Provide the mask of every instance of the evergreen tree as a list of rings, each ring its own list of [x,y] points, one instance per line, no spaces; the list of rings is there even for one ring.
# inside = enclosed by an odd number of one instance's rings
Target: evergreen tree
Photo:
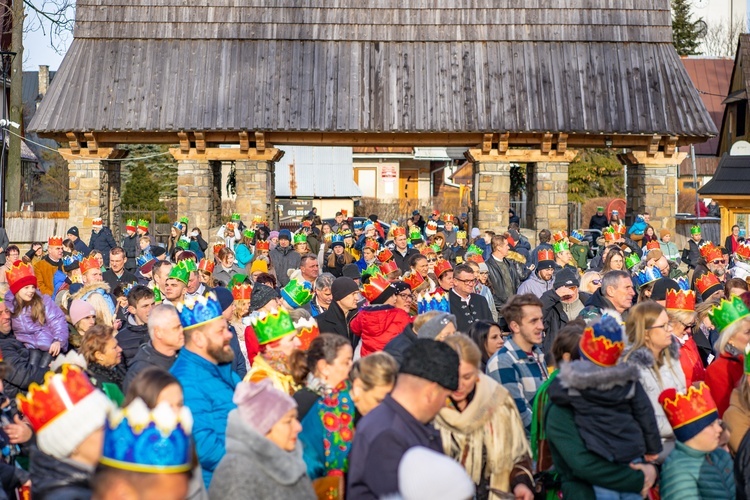
[[[160,192],[161,198],[176,198],[177,192],[177,162],[168,152],[169,148],[175,146],[150,144],[148,145],[128,145],[123,147],[129,151],[129,158],[134,158],[151,157],[142,160],[122,162],[122,168],[121,172],[123,185],[126,186],[131,176],[131,173],[136,166],[143,165],[149,171],[154,182],[158,184]]]
[[[584,202],[591,198],[604,197],[622,197],[624,187],[623,168],[613,152],[609,150],[584,149],[574,161],[570,163],[568,177],[568,196],[570,202]]]
[[[164,204],[160,200],[160,185],[152,179],[150,172],[144,164],[139,164],[130,171],[130,179],[126,182],[124,191],[121,202],[123,210],[132,211],[138,209],[146,211],[156,211],[165,210]]]
[[[671,0],[672,14],[673,44],[675,48],[680,56],[697,55],[701,54],[697,49],[700,44],[701,30],[701,18],[695,21],[691,21],[690,0]]]

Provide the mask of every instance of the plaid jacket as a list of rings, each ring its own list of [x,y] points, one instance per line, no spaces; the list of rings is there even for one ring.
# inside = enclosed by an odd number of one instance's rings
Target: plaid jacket
[[[532,410],[534,398],[539,388],[548,377],[548,372],[542,351],[539,346],[534,346],[532,357],[526,354],[510,337],[501,349],[489,359],[486,369],[487,375],[503,385],[509,391],[517,406],[528,434],[530,430],[533,414]]]

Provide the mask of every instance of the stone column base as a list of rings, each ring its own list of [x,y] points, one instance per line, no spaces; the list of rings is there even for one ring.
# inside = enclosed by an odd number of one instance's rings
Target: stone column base
[[[92,226],[92,219],[100,217],[104,220],[104,224],[110,227],[116,240],[119,236],[120,202],[120,162],[107,162],[108,159],[124,157],[124,152],[112,149],[102,150],[88,154],[84,152],[77,152],[74,156],[69,149],[60,149],[61,154],[68,159],[69,181],[70,194],[69,199],[69,225],[78,227],[80,234],[88,233]]]
[[[178,175],[177,202],[178,216],[187,216],[192,224],[205,232],[209,229],[221,224],[221,174],[219,162],[201,159],[180,159],[178,163]]]
[[[498,163],[478,161],[474,163],[474,226],[478,227],[481,231],[490,230],[501,233],[507,229],[508,221],[508,211],[510,204],[510,163]]]
[[[677,211],[676,187],[678,164],[669,165],[661,164],[654,165],[642,164],[632,164],[627,166],[628,170],[627,175],[628,186],[627,193],[628,212],[630,224],[634,221],[637,215],[647,212],[651,215],[650,222],[657,232],[661,229],[675,230],[675,215]]]
[[[528,206],[533,218],[530,225],[538,231],[542,229],[548,229],[553,233],[560,230],[568,230],[568,163],[556,162],[539,162],[532,165],[528,163],[527,167],[530,171],[528,187],[532,190]]]
[[[244,221],[251,221],[254,216],[260,216],[262,220],[266,220],[275,227],[276,214],[274,208],[275,195],[274,162],[262,160],[235,160],[236,190],[235,211],[240,213]]]

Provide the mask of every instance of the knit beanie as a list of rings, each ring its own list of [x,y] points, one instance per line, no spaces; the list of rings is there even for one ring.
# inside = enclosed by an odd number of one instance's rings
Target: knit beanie
[[[342,270],[342,275],[350,278],[354,280],[361,278],[359,268],[356,263],[351,263],[344,266]]]
[[[337,277],[331,286],[332,300],[338,301],[355,292],[359,292],[359,288],[355,281],[347,277]]]
[[[481,234],[479,229],[475,227],[471,229],[470,236],[472,239],[477,238]]]
[[[261,259],[254,260],[251,266],[250,273],[252,274],[257,272],[268,273],[268,265],[266,261]]]
[[[660,238],[662,239],[666,236],[671,236],[671,232],[667,229],[666,228],[660,230]]]
[[[74,326],[81,320],[87,317],[96,315],[96,311],[92,305],[85,301],[80,299],[74,299],[70,305],[69,314],[71,322]]]
[[[251,298],[250,307],[251,311],[259,310],[272,300],[278,298],[279,296],[278,292],[273,288],[267,285],[260,283],[255,283],[253,287]]]
[[[680,286],[675,280],[665,277],[659,279],[653,284],[651,298],[649,298],[653,301],[659,301],[666,300],[666,295],[668,290],[680,291]]]
[[[232,304],[234,300],[232,293],[229,289],[222,287],[217,287],[213,290],[216,295],[216,297],[222,309],[222,312],[227,310]]]
[[[435,339],[449,323],[453,323],[454,327],[457,327],[456,318],[453,314],[442,312],[438,312],[436,315],[422,325],[417,333],[418,338],[423,339]]]
[[[279,236],[279,231],[274,231],[276,230],[269,232],[269,240],[274,238],[278,238]]]
[[[569,267],[565,267],[556,274],[554,283],[553,287],[555,290],[562,287],[578,287],[580,282],[579,282],[577,270]]]
[[[283,229],[279,231],[278,236],[279,239],[286,239],[291,241],[292,237],[291,235],[291,231],[287,229]]]
[[[434,500],[466,500],[474,498],[475,492],[475,485],[465,470],[458,462],[443,454],[421,446],[416,446],[407,450],[401,459],[398,468],[398,478],[399,492],[403,500],[421,500],[427,498]]]
[[[232,401],[237,405],[237,411],[242,421],[264,437],[280,419],[288,412],[297,407],[296,401],[290,396],[273,387],[273,382],[269,379],[264,379],[258,383],[244,382],[237,385]]]

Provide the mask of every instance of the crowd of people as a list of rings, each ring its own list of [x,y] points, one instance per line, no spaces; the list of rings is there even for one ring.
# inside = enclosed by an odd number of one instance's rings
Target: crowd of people
[[[0,379],[1,498],[29,494],[36,499],[306,499],[614,499],[750,499],[750,309],[750,246],[735,227],[722,246],[702,239],[700,226],[693,226],[687,248],[678,249],[668,228],[654,228],[643,213],[627,228],[616,212],[606,215],[601,207],[589,224],[601,234],[596,246],[579,231],[540,231],[534,249],[514,220],[500,233],[467,227],[465,218],[435,212],[385,224],[375,214],[363,220],[338,212],[330,224],[311,211],[295,231],[273,228],[258,216],[244,222],[238,213],[207,238],[184,217],[175,222],[165,243],[158,243],[145,220],[128,220],[121,238],[95,218],[88,246],[75,227],[25,251],[0,239]]]

